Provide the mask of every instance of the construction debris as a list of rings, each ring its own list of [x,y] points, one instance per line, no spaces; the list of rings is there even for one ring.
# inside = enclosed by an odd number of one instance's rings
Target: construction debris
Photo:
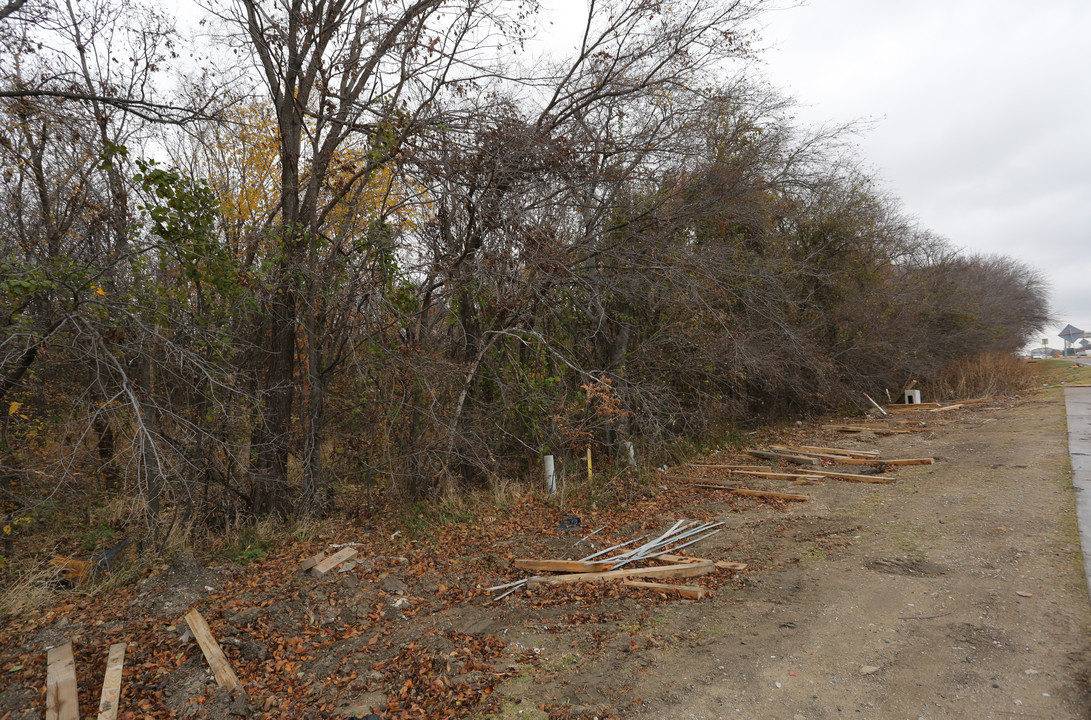
[[[100,699],[98,720],[115,720],[117,716],[121,689],[122,676],[126,646],[125,642],[110,645]]]
[[[803,445],[785,445],[783,446],[774,446],[774,450],[777,447],[783,447],[791,451],[803,454],[809,452],[813,452],[857,458],[874,458],[879,456],[880,452],[876,450],[852,450],[828,447]]]
[[[927,432],[932,428],[893,428],[886,426],[863,426],[841,425],[822,425],[820,428],[845,432],[873,432],[877,434],[900,434],[920,432]]]
[[[219,686],[232,690],[239,687],[240,683],[235,673],[203,617],[196,609],[191,609],[184,618],[189,628],[192,632],[213,672]]]
[[[820,461],[815,458],[807,456],[795,454],[788,454],[757,450],[749,450],[746,454],[763,459],[779,461],[781,460],[803,465],[804,464],[820,465]]]
[[[358,555],[358,551],[354,548],[350,547],[345,547],[333,555],[318,562],[310,570],[311,574],[316,577],[321,577],[341,564],[352,560]]]
[[[79,720],[78,693],[72,644],[70,640],[63,644],[49,649],[47,655],[46,712],[46,720]]]
[[[626,586],[641,589],[648,589],[660,592],[674,593],[691,599],[700,600],[711,595],[711,592],[707,589],[698,585],[678,585],[641,581],[623,581],[622,584]]]

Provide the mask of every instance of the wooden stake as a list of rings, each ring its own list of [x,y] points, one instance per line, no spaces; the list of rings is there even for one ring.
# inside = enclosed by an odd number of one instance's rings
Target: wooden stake
[[[120,695],[126,643],[118,643],[110,646],[100,698],[98,720],[116,720]]]
[[[358,551],[354,548],[350,547],[346,547],[315,565],[310,572],[316,577],[321,577],[342,563],[353,559],[358,555]]]
[[[238,687],[240,683],[230,664],[226,658],[203,616],[195,608],[186,614],[185,619],[200,647],[216,678],[218,685],[232,690]]]
[[[72,643],[68,641],[62,645],[49,649],[47,655],[46,720],[79,720],[78,697]]]
[[[711,592],[705,588],[695,585],[678,585],[641,581],[624,581],[622,584],[626,586],[641,589],[647,589],[662,592],[667,592],[680,595],[692,599],[699,600],[711,595]]]
[[[586,452],[587,472],[589,482],[592,478],[592,453],[590,445],[589,445]]]
[[[545,577],[535,577],[528,580],[528,585],[539,585],[543,584],[556,585],[579,582],[603,582],[633,577],[690,577],[707,574],[714,571],[715,565],[710,561],[702,563],[686,563],[659,567],[622,569],[604,572],[571,574]]]

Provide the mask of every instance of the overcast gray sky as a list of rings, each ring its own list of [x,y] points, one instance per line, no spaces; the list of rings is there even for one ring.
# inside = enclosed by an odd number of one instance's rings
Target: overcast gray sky
[[[1047,330],[1052,347],[1062,346],[1056,332],[1068,322],[1091,332],[1091,42],[1091,3],[1086,0],[811,0],[805,6],[775,11],[765,16],[764,65],[769,81],[799,100],[801,121],[816,122],[873,118],[876,125],[859,140],[863,156],[921,224],[967,250],[1011,255],[1044,270],[1052,285],[1052,305],[1059,323]]]

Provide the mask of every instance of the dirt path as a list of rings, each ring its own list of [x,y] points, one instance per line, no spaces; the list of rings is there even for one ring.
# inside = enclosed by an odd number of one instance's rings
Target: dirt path
[[[715,538],[719,547],[701,547],[700,553],[750,562],[763,569],[741,586],[702,603],[663,605],[648,622],[612,641],[598,660],[586,663],[564,653],[565,634],[531,638],[555,657],[535,679],[508,682],[503,691],[530,701],[505,708],[510,717],[534,717],[541,699],[570,703],[576,711],[596,706],[628,718],[736,718],[810,720],[840,717],[883,718],[1091,718],[1089,674],[1091,617],[1073,511],[1063,396],[1055,389],[1018,402],[975,407],[934,432],[871,440],[888,457],[936,456],[937,465],[902,469],[895,486],[860,485],[831,481],[806,490],[816,501],[794,505],[788,514],[771,510],[723,516],[733,527]],[[868,441],[842,439],[841,447]]]

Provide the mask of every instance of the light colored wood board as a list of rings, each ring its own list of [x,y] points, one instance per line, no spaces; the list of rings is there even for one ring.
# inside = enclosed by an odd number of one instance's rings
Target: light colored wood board
[[[653,558],[654,560],[675,563],[695,563],[714,562],[715,567],[720,569],[739,570],[744,570],[748,568],[748,564],[731,561],[714,561],[704,558],[693,558],[685,556],[670,554],[662,554]]]
[[[558,572],[571,573],[608,571],[613,562],[594,562],[542,559],[517,559],[513,561],[514,567],[525,570],[539,572]]]
[[[812,456],[831,461],[833,464],[852,465],[874,465],[879,464],[895,466],[929,465],[934,463],[934,458],[897,458],[887,459],[876,457],[861,458],[849,457],[841,457],[833,455],[826,455],[816,453]]]
[[[774,479],[782,479],[795,480],[799,479],[822,480],[822,476],[815,474],[812,470],[803,471],[799,473],[783,473],[767,471],[730,471],[735,474],[751,477],[758,477]]]
[[[692,599],[700,600],[711,595],[710,591],[703,587],[695,585],[679,585],[630,580],[631,581],[623,581],[623,585],[630,587],[641,589],[647,589],[662,592],[668,592]]]
[[[300,570],[304,572],[314,567],[326,558],[326,552],[323,551],[300,562]]]
[[[927,411],[927,412],[936,413],[959,409],[964,406],[961,404],[951,405],[942,407]]]
[[[768,470],[773,469],[768,465],[757,465],[735,464],[709,464],[687,463],[688,466],[692,467],[714,469],[732,469],[755,470]]]
[[[967,399],[957,400],[952,403],[955,405],[964,405],[995,401],[995,398],[979,398],[975,399]]]
[[[47,651],[46,716],[46,720],[78,720],[79,716],[77,683],[76,678],[72,643],[70,641]]]
[[[664,478],[667,479],[691,483],[710,482],[717,479],[713,478],[705,478],[674,475],[665,475]],[[733,470],[727,472],[737,472]]]
[[[887,412],[892,411],[920,409],[928,409],[938,407],[940,403],[930,402],[908,404],[904,403],[896,403],[886,406]]]
[[[626,568],[604,572],[590,573],[580,573],[563,575],[529,578],[528,585],[546,584],[555,585],[578,582],[603,582],[633,577],[692,577],[707,574],[714,571],[715,564],[709,561],[701,563],[686,563],[656,567],[634,568]]]
[[[789,501],[806,501],[811,500],[809,496],[802,495],[749,489],[736,489],[731,491],[733,494],[750,497],[777,499]]]
[[[819,465],[820,463],[817,459],[810,457],[799,455],[769,452],[770,451],[751,450],[746,452],[746,454],[762,459],[771,460],[782,460],[803,465]]]
[[[198,643],[216,678],[218,684],[229,689],[236,689],[240,683],[234,671],[222,651],[203,616],[195,608],[186,614],[185,619],[190,629]]]
[[[873,432],[877,434],[902,434],[918,432],[927,432],[932,428],[895,428],[875,426],[858,426],[836,425],[822,425],[821,428],[845,432]]]
[[[353,559],[358,555],[358,551],[354,548],[350,547],[343,548],[333,555],[328,557],[321,561],[312,568],[310,572],[316,577],[322,577],[334,568],[342,563]]]
[[[813,474],[851,482],[878,484],[891,484],[895,479],[881,476],[864,475],[815,470],[810,472]]]
[[[785,445],[784,447],[792,451],[801,452],[814,452],[860,458],[876,457],[880,455],[879,450],[852,450],[837,448],[817,446],[799,445]]]
[[[115,720],[118,713],[118,706],[120,698],[126,643],[118,643],[110,646],[100,698],[98,720]]]

